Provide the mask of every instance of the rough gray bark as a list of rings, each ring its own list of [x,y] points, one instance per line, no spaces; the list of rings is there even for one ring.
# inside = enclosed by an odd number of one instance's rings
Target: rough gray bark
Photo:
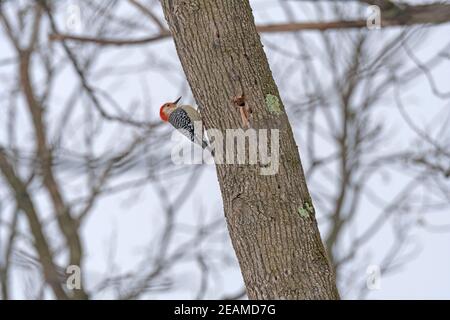
[[[245,104],[252,109],[251,124],[253,128],[280,129],[280,166],[277,175],[260,175],[260,165],[217,165],[217,172],[222,194],[225,214],[232,242],[239,262],[249,298],[254,299],[339,299],[335,278],[319,234],[310,196],[306,185],[298,151],[289,122],[283,107],[256,29],[248,0],[161,0],[163,9],[176,45],[178,54],[195,98],[202,112],[206,128],[216,128],[222,130],[242,127],[240,115],[232,99],[245,94]],[[274,98],[280,102],[279,109],[268,102]]]

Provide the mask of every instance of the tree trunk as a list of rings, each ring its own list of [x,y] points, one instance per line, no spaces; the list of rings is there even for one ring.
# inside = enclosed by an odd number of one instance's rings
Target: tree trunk
[[[279,129],[279,169],[276,175],[261,175],[262,165],[234,165],[220,164],[216,166],[223,199],[224,209],[230,235],[241,269],[249,298],[254,299],[339,299],[334,275],[321,240],[310,196],[306,185],[298,151],[291,128],[258,35],[248,0],[161,0],[163,9],[175,42],[178,54],[192,91],[202,113],[205,128],[217,128],[222,131],[232,128],[242,128],[241,114],[232,99],[245,95],[245,106],[252,110],[250,125],[255,129]]]

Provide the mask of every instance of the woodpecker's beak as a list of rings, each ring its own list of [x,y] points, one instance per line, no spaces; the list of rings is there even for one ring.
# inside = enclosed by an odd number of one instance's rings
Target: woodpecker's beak
[[[181,96],[173,102],[175,105],[180,101],[182,97]]]

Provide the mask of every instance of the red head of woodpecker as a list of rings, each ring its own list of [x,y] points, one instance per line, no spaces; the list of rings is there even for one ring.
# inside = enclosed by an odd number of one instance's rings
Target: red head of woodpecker
[[[168,122],[169,120],[169,118],[172,112],[178,107],[177,104],[181,99],[181,97],[180,97],[173,102],[169,102],[162,105],[160,109],[160,117],[164,122]]]
[[[173,102],[169,102],[162,105],[160,109],[160,117],[164,122],[168,122],[176,129],[188,138],[193,142],[199,144],[203,148],[207,148],[208,144],[203,138],[203,130],[201,125],[202,119],[200,113],[196,109],[189,105],[178,105],[179,100],[180,102],[181,96]],[[200,124],[200,132],[197,132],[196,133],[194,123]]]

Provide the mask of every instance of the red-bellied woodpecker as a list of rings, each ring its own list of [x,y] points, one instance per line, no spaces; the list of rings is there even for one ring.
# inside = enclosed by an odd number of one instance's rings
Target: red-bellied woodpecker
[[[178,105],[179,100],[180,102],[181,97],[173,102],[169,102],[162,105],[160,109],[160,116],[163,121],[168,122],[177,130],[188,138],[194,143],[198,144],[204,149],[209,149],[211,153],[214,157],[214,154],[209,147],[209,145],[203,137],[202,119],[200,113],[190,105]],[[195,131],[196,126],[194,125],[197,121],[199,128]]]

